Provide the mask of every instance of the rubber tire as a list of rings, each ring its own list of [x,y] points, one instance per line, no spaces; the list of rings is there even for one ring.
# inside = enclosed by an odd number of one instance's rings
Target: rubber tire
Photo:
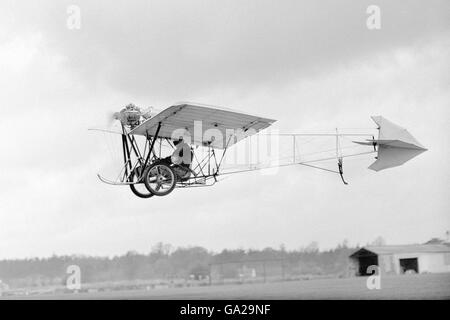
[[[144,177],[144,182],[146,186],[146,187],[153,195],[158,196],[165,196],[172,192],[174,189],[176,185],[177,181],[177,176],[173,170],[170,166],[164,163],[157,162],[153,164],[146,170]],[[158,165],[160,166],[164,166],[170,170],[173,175],[173,183],[171,187],[166,191],[162,194],[157,194],[152,192],[151,189],[149,181],[149,174],[152,168]]]
[[[142,193],[138,190],[136,189],[135,185],[130,185],[130,188],[133,193],[137,196],[141,198],[149,198],[153,196],[153,192],[152,194],[149,190],[148,193]],[[135,174],[135,172],[133,171],[130,176],[131,180],[132,180]],[[139,169],[141,168],[137,168],[135,169]],[[147,191],[148,189],[146,185]],[[145,172],[144,174],[146,174]]]

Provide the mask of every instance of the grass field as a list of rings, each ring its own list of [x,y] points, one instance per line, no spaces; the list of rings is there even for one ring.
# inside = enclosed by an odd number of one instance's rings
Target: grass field
[[[143,290],[65,294],[54,295],[50,294],[24,297],[9,297],[9,299],[111,299],[221,299],[450,299],[450,274],[429,274],[421,275],[381,276],[381,289],[369,290],[366,285],[367,277],[362,277],[342,279],[321,279],[283,282],[233,285],[219,285],[213,286],[157,289]]]

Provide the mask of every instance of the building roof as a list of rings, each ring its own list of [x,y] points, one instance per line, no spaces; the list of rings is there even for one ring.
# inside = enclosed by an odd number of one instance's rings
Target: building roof
[[[450,245],[446,244],[425,244],[421,245],[397,245],[375,246],[366,246],[355,251],[351,256],[355,256],[361,254],[368,253],[366,252],[373,253],[379,255],[387,254],[410,253],[439,253],[443,252],[445,253],[450,252]]]

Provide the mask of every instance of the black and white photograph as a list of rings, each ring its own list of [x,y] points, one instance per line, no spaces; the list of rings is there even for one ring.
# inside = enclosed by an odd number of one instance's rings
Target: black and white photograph
[[[446,0],[113,0],[0,0],[0,136],[2,141],[0,199],[0,300],[118,300],[177,301],[168,307],[167,318],[218,318],[255,316],[266,318],[277,315],[276,301],[385,300],[450,300],[450,287],[450,2]]]

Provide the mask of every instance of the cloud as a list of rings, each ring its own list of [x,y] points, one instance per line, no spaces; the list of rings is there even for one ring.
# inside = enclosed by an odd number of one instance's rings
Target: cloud
[[[112,5],[106,1],[77,1],[81,10],[82,30],[70,30],[66,28],[68,2],[15,3],[15,12],[32,12],[32,16],[25,13],[16,18],[19,29],[38,30],[45,35],[51,49],[66,57],[68,66],[77,72],[90,87],[105,84],[116,90],[140,97],[157,99],[175,99],[204,94],[211,90],[232,87],[254,87],[262,84],[281,87],[295,79],[308,77],[316,73],[323,73],[335,66],[391,48],[410,45],[446,30],[450,24],[444,8],[449,7],[448,1],[433,1],[426,4],[420,1],[409,1],[403,2],[381,1],[382,29],[373,33],[366,28],[367,8],[371,1],[323,1],[319,2],[289,0],[281,2],[272,0],[254,1],[214,1],[195,0],[191,1],[117,1]]]

